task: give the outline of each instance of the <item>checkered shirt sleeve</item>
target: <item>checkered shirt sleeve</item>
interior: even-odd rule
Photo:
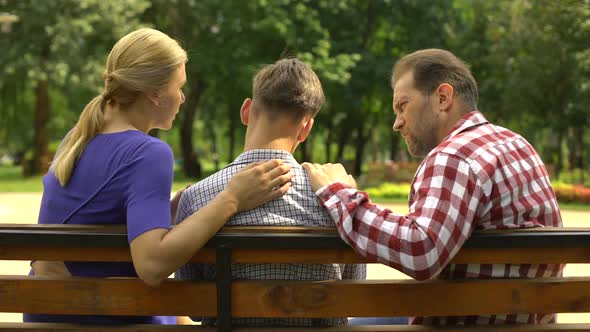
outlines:
[[[371,203],[367,194],[345,186],[340,183],[335,183],[320,191],[320,198],[332,216],[337,222],[337,228],[343,239],[357,251],[371,260],[389,265],[419,281],[435,277],[457,252],[472,232],[475,218],[475,212],[478,202],[482,200],[482,193],[474,176],[465,162],[447,155],[440,155],[429,159],[422,166],[417,177],[417,189],[408,215],[400,215]]]
[[[281,159],[292,165],[293,177],[290,190],[280,198],[266,203],[258,208],[237,214],[226,223],[226,225],[240,226],[249,225],[326,227],[336,227],[333,222],[313,192],[306,172],[290,153],[283,151],[259,149],[245,152],[225,168],[185,190],[180,200],[176,220],[180,222],[205,205],[222,191],[235,173],[241,168],[252,162],[273,159]],[[232,269],[233,280],[321,280],[366,279],[366,265],[360,264],[233,264]],[[245,327],[278,326],[326,326],[346,324],[346,318],[319,319],[299,318],[257,318],[233,319],[233,325]],[[215,265],[187,264],[176,271],[176,278],[183,280],[215,280]],[[210,326],[215,325],[215,318],[202,318],[203,325]],[[193,319],[201,320],[200,316]]]
[[[438,277],[442,279],[515,277],[560,276],[564,265],[557,264],[537,265],[472,264],[458,265],[449,263],[475,229],[506,229],[550,226],[561,227],[562,223],[556,199],[545,168],[534,148],[522,137],[506,129],[489,124],[482,114],[476,111],[468,114],[458,123],[452,132],[441,144],[428,154],[419,167],[413,181],[409,198],[409,213],[404,215],[371,203],[367,194],[340,183],[333,183],[322,188],[316,193],[336,224],[340,236],[359,253],[371,260],[387,264],[416,279],[423,280]],[[437,325],[462,324],[538,323],[554,321],[554,314],[524,314],[457,317],[416,317],[411,322]]]

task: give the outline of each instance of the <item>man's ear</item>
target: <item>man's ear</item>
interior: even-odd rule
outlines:
[[[302,128],[300,130],[297,136],[297,140],[300,142],[304,142],[307,137],[309,134],[312,128],[314,123],[314,119],[312,118],[311,117],[308,121],[304,122],[304,124]]]
[[[454,90],[453,86],[447,83],[443,83],[438,87],[437,92],[439,100],[439,106],[441,111],[446,112],[450,110],[453,103],[454,95]]]
[[[243,103],[240,110],[240,115],[241,121],[244,125],[248,125],[251,108],[252,100],[251,98],[246,98]]]

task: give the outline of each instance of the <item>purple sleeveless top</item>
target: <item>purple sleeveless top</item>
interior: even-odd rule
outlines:
[[[123,132],[97,135],[88,144],[81,156],[67,185],[63,188],[51,171],[43,177],[44,188],[39,217],[38,224],[126,224],[128,229],[128,239],[129,243],[138,236],[151,229],[171,227],[170,202],[170,195],[173,176],[173,156],[170,147],[162,141],[135,130]],[[69,315],[38,315],[24,314],[24,320],[31,322],[58,322],[96,324],[112,324],[143,323],[166,324],[174,323],[174,317],[152,316],[91,316]],[[132,263],[64,262],[73,276],[92,277],[137,277]]]

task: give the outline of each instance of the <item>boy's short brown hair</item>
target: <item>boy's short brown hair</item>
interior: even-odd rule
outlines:
[[[266,112],[270,115],[290,115],[295,120],[299,120],[307,115],[314,117],[320,109],[324,101],[324,95],[320,81],[315,73],[310,66],[295,58],[288,58],[279,60],[273,64],[264,66],[255,76],[253,80],[253,107]]]

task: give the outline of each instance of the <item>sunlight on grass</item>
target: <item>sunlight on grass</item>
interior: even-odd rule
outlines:
[[[0,166],[0,192],[41,192],[43,189],[42,180],[42,176],[37,176],[25,178],[23,177],[21,168],[12,166]]]
[[[24,178],[20,167],[14,166],[0,166],[0,191],[5,193],[18,192],[27,193],[42,192],[43,188],[42,180],[42,176],[37,176]],[[407,204],[407,199],[410,187],[410,183],[393,184],[395,183],[386,183],[376,187],[360,189],[367,191],[374,203],[385,204]],[[181,171],[175,169],[174,181],[172,187],[172,193],[176,191],[199,181],[198,179],[192,179],[184,177]],[[577,211],[590,211],[590,205],[586,204],[568,203],[566,204],[560,203],[560,208]],[[211,175],[215,171],[211,168],[204,168],[204,177]]]

